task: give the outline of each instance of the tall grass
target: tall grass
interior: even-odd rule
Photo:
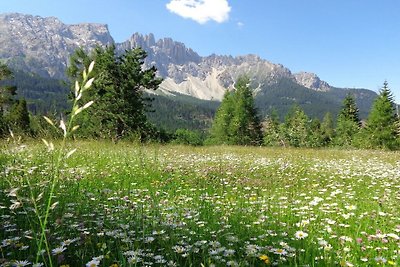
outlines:
[[[28,232],[34,235],[28,237],[34,240],[36,244],[36,254],[35,265],[39,265],[39,259],[45,260],[47,254],[47,264],[54,267],[52,256],[58,252],[63,250],[63,248],[56,248],[51,250],[48,238],[48,221],[51,211],[55,209],[59,202],[54,200],[56,197],[55,190],[59,183],[62,164],[76,151],[76,148],[66,151],[67,142],[69,135],[79,128],[79,125],[74,125],[74,120],[78,114],[93,104],[92,100],[80,107],[79,102],[84,92],[90,88],[95,78],[89,78],[94,66],[93,61],[86,70],[85,68],[82,73],[82,82],[76,81],[75,85],[74,98],[71,113],[66,124],[62,118],[59,122],[59,127],[62,132],[63,137],[58,147],[55,147],[53,143],[43,139],[49,153],[47,154],[50,171],[43,176],[43,180],[38,182],[48,184],[48,190],[39,190],[32,184],[32,180],[30,175],[37,167],[33,165],[30,169],[18,168],[12,169],[16,166],[11,166],[11,170],[16,170],[16,175],[21,176],[16,179],[10,178],[6,176],[5,179],[10,186],[8,196],[15,198],[9,209],[14,210],[20,207],[24,208],[24,213],[33,212],[35,216],[33,217],[27,216],[27,220],[31,228]],[[57,127],[53,121],[47,117],[43,117],[47,122],[57,130]],[[18,194],[21,188],[27,188],[27,192],[25,196]],[[24,265],[28,263],[15,261],[11,264],[18,265]],[[22,160],[17,155],[13,160]],[[39,230],[35,226],[36,220],[39,226]],[[14,180],[18,181],[15,188]],[[14,135],[10,132],[13,139]],[[28,203],[32,205],[29,208]],[[20,146],[19,149],[24,148]],[[45,250],[42,249],[44,245]]]
[[[34,241],[41,237],[41,225],[34,222],[38,219],[32,202],[25,200],[44,192],[43,198],[58,204],[49,210],[46,230],[47,258],[39,258],[43,265],[96,266],[358,266],[399,265],[400,199],[400,165],[397,152],[277,149],[258,148],[220,147],[192,148],[181,146],[143,146],[127,143],[113,144],[106,142],[73,142],[65,147],[80,147],[74,155],[60,164],[58,180],[51,191],[52,184],[48,174],[55,171],[40,145],[32,142],[18,152],[19,158],[10,153],[1,160],[3,178],[0,183],[0,210],[1,216],[0,227],[1,257],[5,265],[16,265],[35,261],[39,245]],[[10,209],[16,199],[11,188],[19,188],[16,194],[21,201],[21,206]],[[39,209],[47,207],[49,202],[37,201]]]

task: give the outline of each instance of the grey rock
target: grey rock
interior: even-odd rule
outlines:
[[[276,84],[283,78],[290,79],[303,86],[313,90],[322,91],[329,91],[332,87],[327,83],[322,81],[313,73],[302,72],[293,75],[290,70],[279,64],[275,64],[263,59],[256,55],[246,55],[237,57],[214,55],[202,57],[182,43],[166,38],[156,40],[153,34],[143,35],[135,32],[126,42],[115,44],[119,53],[137,47],[142,48],[149,54],[145,61],[146,66],[157,66],[158,74],[166,79],[161,86],[161,90],[170,93],[178,92],[204,99],[221,99],[225,91],[233,88],[238,77],[245,75],[249,76],[256,95],[263,86]],[[38,16],[24,15],[15,13],[0,14],[0,59],[5,60],[12,67],[35,73],[47,77],[66,78],[65,73],[70,55],[79,47],[83,47],[87,52],[97,45],[104,46],[115,43],[109,32],[107,25],[103,24],[85,23],[69,25],[63,23],[55,17],[43,18]]]

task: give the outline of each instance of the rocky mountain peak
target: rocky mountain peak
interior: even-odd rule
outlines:
[[[202,57],[182,43],[169,38],[156,39],[153,34],[143,35],[135,32],[127,41],[115,45],[119,52],[137,47],[142,47],[148,55],[144,62],[148,66],[157,66],[158,74],[166,80],[161,86],[161,90],[186,94],[204,99],[221,99],[226,89],[232,89],[238,76],[247,75],[251,80],[256,93],[266,87],[277,84],[283,79],[287,79],[313,90],[328,91],[331,87],[312,73],[303,72],[293,75],[290,70],[279,64],[272,63],[253,54],[234,57],[229,55],[217,55],[213,54],[207,57]],[[12,67],[26,71],[33,72],[46,77],[65,78],[65,71],[70,56],[78,47],[82,47],[88,51],[97,45],[103,46],[114,43],[106,24],[85,23],[70,25],[65,24],[55,17],[43,18],[38,16],[24,15],[16,13],[0,14],[0,59],[5,60]]]
[[[98,45],[106,45],[114,42],[109,32],[106,24],[97,24],[87,23],[72,25],[67,25],[63,23],[58,19],[54,17],[43,18],[38,16],[24,15],[17,13],[0,14],[0,58],[7,61],[10,66],[29,72],[34,72],[46,77],[64,78],[65,71],[70,55],[79,47],[83,47],[88,50]]]
[[[293,75],[298,84],[302,85],[307,88],[318,91],[328,91],[332,88],[331,87],[327,82],[321,80],[316,74],[307,72],[300,72]]]

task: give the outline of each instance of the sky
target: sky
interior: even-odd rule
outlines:
[[[378,92],[386,79],[398,104],[400,102],[400,0],[394,0],[112,0],[0,0],[0,13],[15,12],[45,17],[55,16],[65,23],[70,24],[85,22],[102,23],[107,24],[112,36],[116,42],[123,42],[136,32],[143,34],[153,33],[157,39],[170,37],[185,44],[203,57],[211,54],[234,55],[256,54],[270,62],[282,64],[293,72],[305,71],[315,73],[323,80],[336,87],[365,88]]]

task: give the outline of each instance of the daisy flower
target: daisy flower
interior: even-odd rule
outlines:
[[[295,234],[296,239],[303,239],[307,237],[308,235],[308,233],[301,231],[297,231]]]

